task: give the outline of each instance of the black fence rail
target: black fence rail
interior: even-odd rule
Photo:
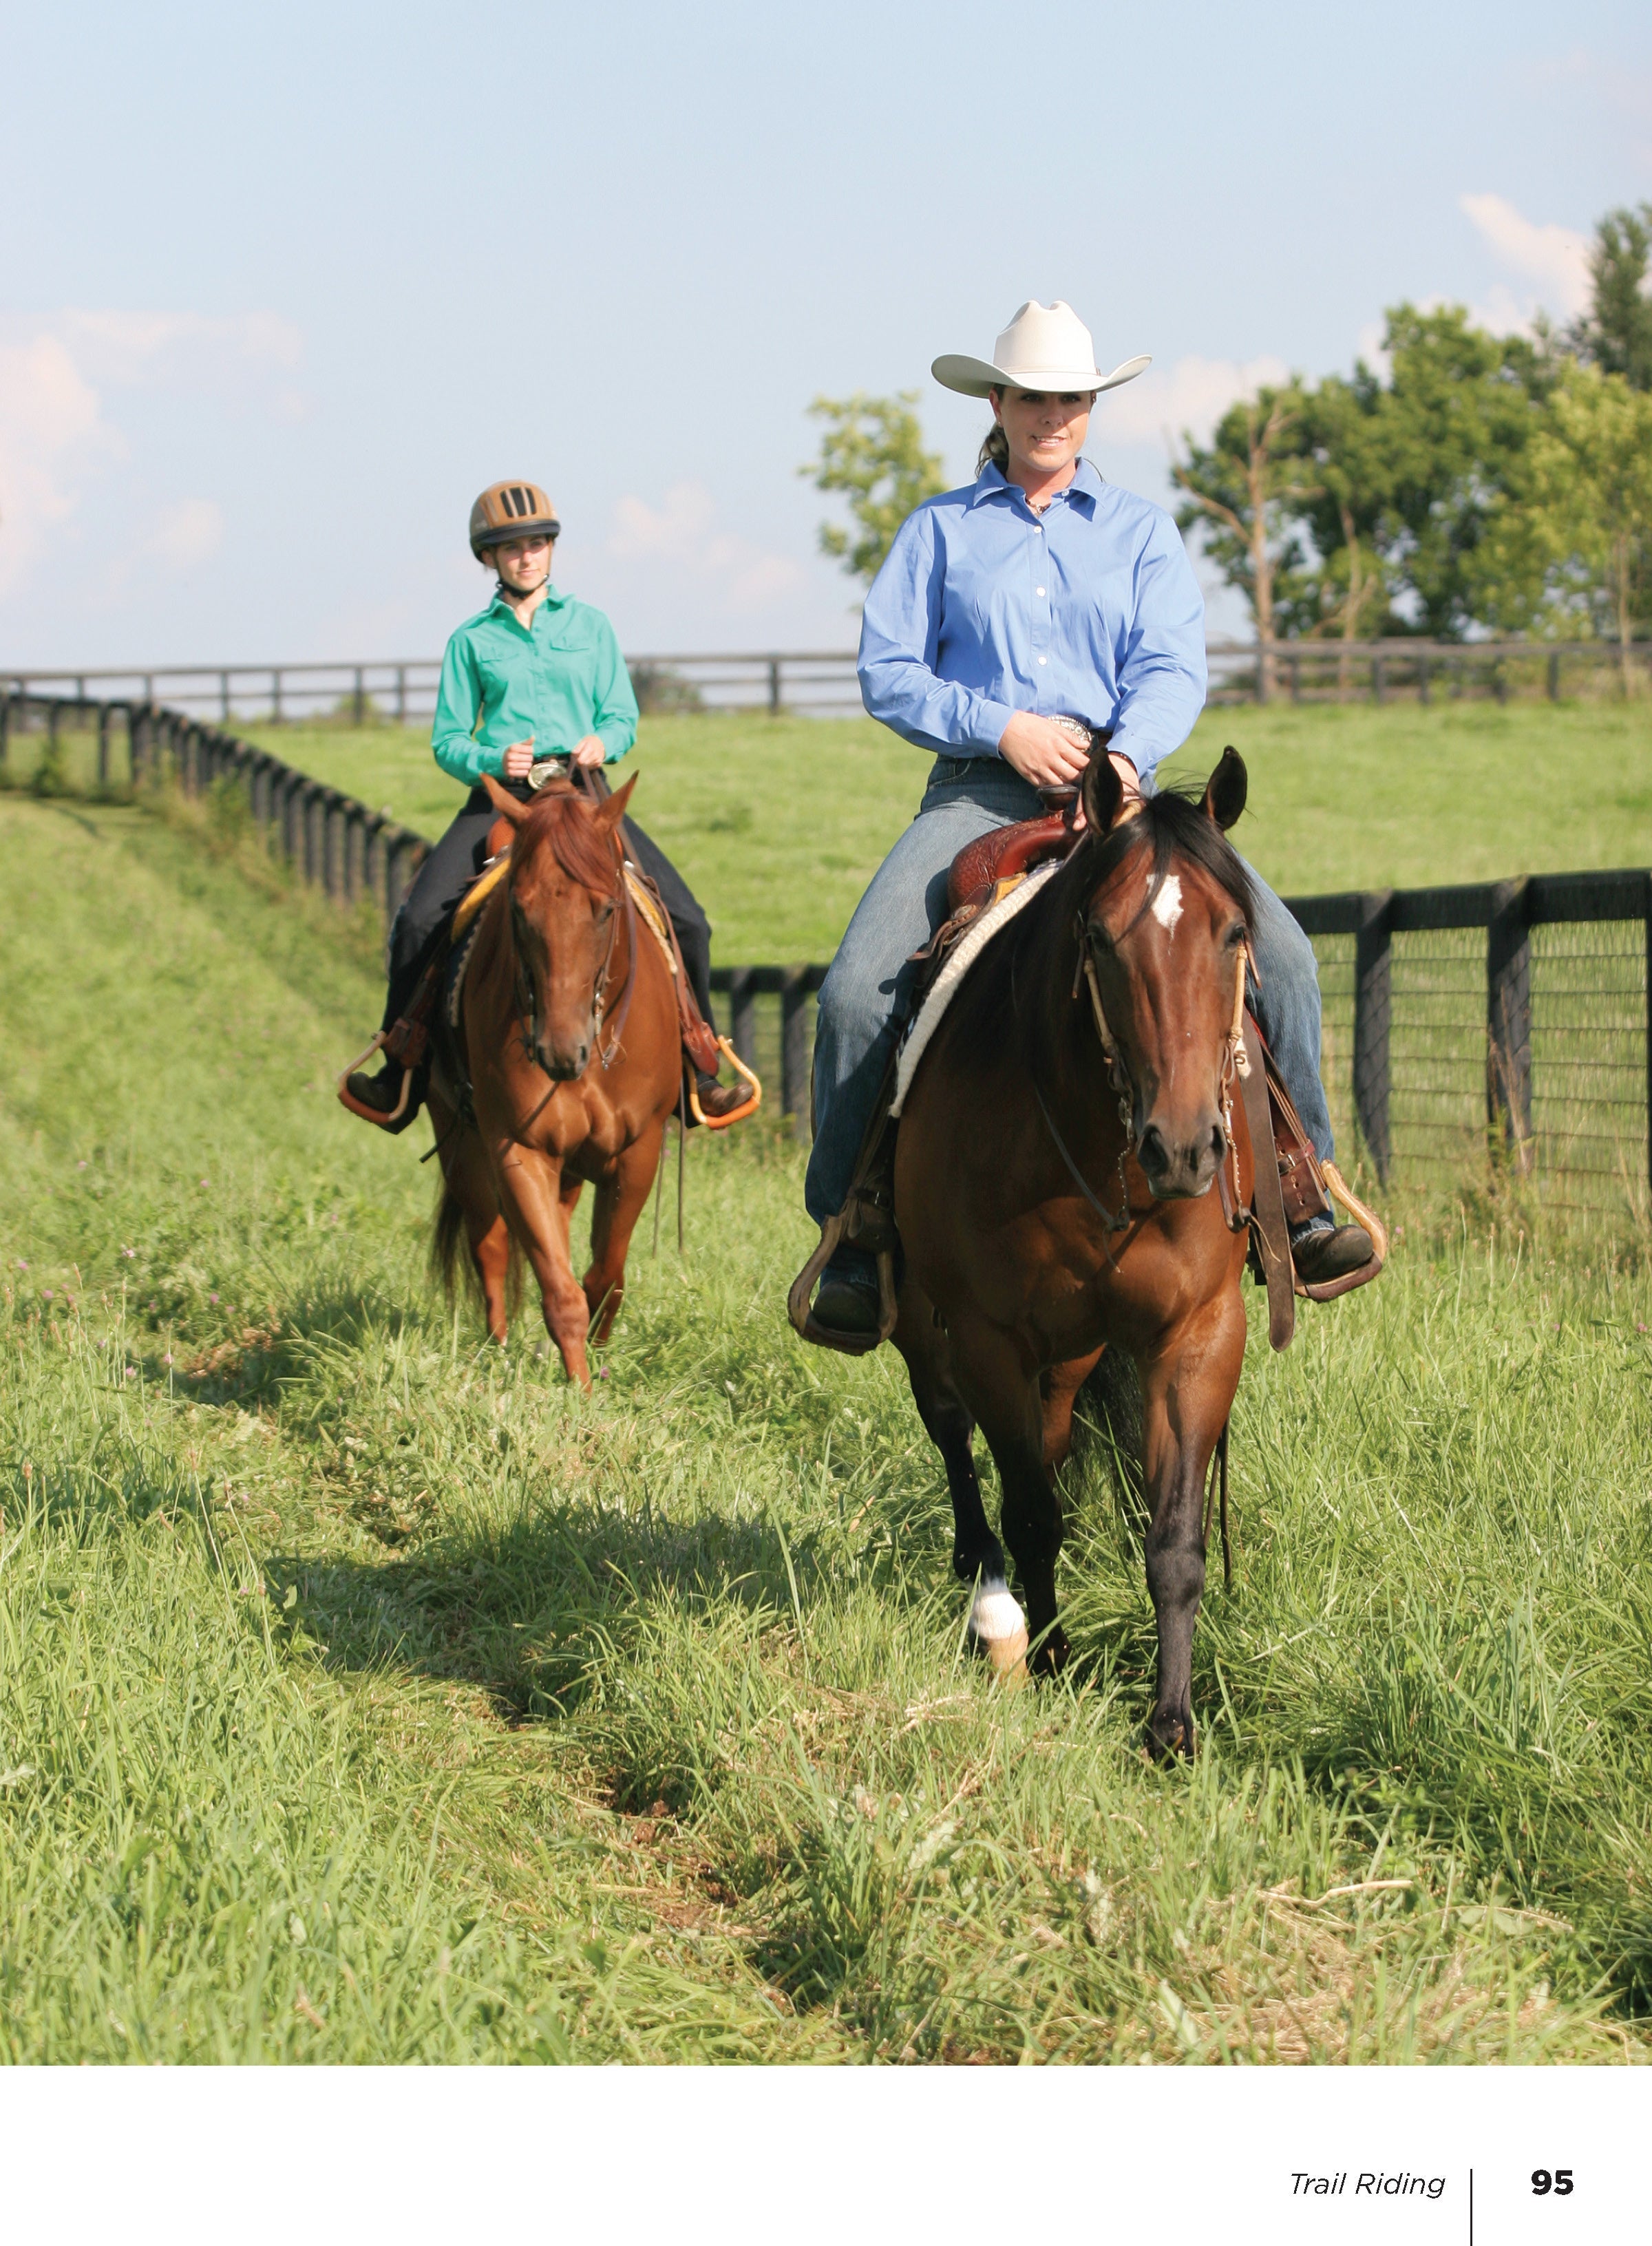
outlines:
[[[56,698],[15,692],[0,696],[0,784],[23,778],[20,752],[27,741],[33,748],[29,774],[80,779],[100,790],[135,788],[170,778],[188,796],[199,796],[227,779],[242,788],[254,823],[302,879],[344,905],[370,895],[392,916],[430,846],[425,838],[233,735],[153,703]],[[87,768],[71,774],[66,767],[71,752]]]
[[[1306,896],[1287,900],[1315,946],[1323,1002],[1323,1068],[1340,1145],[1362,1151],[1380,1179],[1465,1174],[1492,1159],[1535,1181],[1558,1205],[1648,1217],[1652,1181],[1652,871],[1630,869],[1533,876],[1496,883]],[[429,847],[427,840],[232,735],[152,704],[0,693],[0,780],[24,779],[24,740],[31,772],[77,757],[85,783],[113,789],[169,775],[190,795],[232,780],[275,851],[304,880],[343,903],[370,895],[392,915]],[[711,977],[720,1027],[769,1088],[770,1106],[807,1138],[815,1004],[827,966],[813,963],[720,967]]]

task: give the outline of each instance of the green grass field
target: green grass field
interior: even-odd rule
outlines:
[[[1295,893],[1503,878],[1517,874],[1652,863],[1652,699],[1632,703],[1396,705],[1219,710],[1207,713],[1169,771],[1201,782],[1229,739],[1245,754],[1251,775],[1250,807],[1235,839],[1275,888]],[[636,816],[683,868],[710,911],[721,963],[828,958],[871,873],[917,807],[928,760],[873,722],[710,716],[645,718],[636,748],[615,776],[636,770]],[[425,732],[387,726],[343,732],[303,725],[254,733],[280,755],[434,837],[463,798],[434,765]]]
[[[1163,1772],[1139,1756],[1152,1637],[1139,1552],[1097,1467],[1075,1475],[1063,1592],[1078,1661],[1061,1687],[1004,1698],[962,1657],[944,1486],[888,1351],[855,1365],[795,1343],[781,1296],[807,1244],[795,1149],[766,1129],[690,1150],[687,1263],[641,1235],[624,1317],[590,1399],[571,1394],[537,1354],[534,1317],[497,1353],[424,1277],[430,1173],[337,1109],[330,1078],[377,1011],[371,936],[289,894],[203,817],[0,796],[0,905],[10,936],[0,1031],[0,2053],[13,2059],[1638,2060],[1652,2042],[1652,1817],[1648,1789],[1652,1282],[1636,1258],[1581,1249],[1567,1259],[1484,1214],[1406,1230],[1381,1286],[1308,1317],[1287,1358],[1253,1343],[1235,1421],[1238,1582],[1213,1590],[1196,1641],[1201,1759]],[[660,725],[656,830],[669,847],[709,805],[738,807],[785,742],[812,777],[688,864],[724,920],[723,956],[818,954],[918,784],[916,759],[833,728],[675,734]],[[1540,738],[1517,711],[1456,797],[1472,814],[1449,835],[1428,822],[1389,879],[1547,864],[1646,856],[1643,733],[1596,755],[1597,799],[1553,819],[1506,773]],[[1310,746],[1226,725],[1269,774],[1324,887],[1353,877],[1354,814],[1284,785]],[[819,807],[860,787],[862,821],[826,868]],[[1390,820],[1404,800],[1377,738],[1348,720],[1349,759],[1386,779]],[[418,805],[337,765],[333,776],[416,819]]]

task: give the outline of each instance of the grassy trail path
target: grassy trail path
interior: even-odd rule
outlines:
[[[1288,1359],[1252,1349],[1235,1430],[1241,1576],[1201,1621],[1195,1683],[1207,1750],[1193,1768],[1158,1772],[1138,1754],[1152,1634],[1139,1556],[1096,1468],[1079,1477],[1063,1583],[1078,1662],[1062,1689],[1002,1698],[960,1656],[943,1486],[888,1351],[857,1365],[801,1350],[785,1329],[780,1294],[804,1248],[795,1153],[776,1135],[691,1147],[687,1265],[640,1250],[623,1323],[592,1399],[572,1396],[535,1354],[536,1319],[495,1353],[425,1283],[424,1135],[385,1143],[337,1110],[330,1079],[377,1013],[371,947],[192,833],[136,811],[39,803],[0,796],[0,2056],[20,2059],[1596,2059],[1639,2058],[1652,1967],[1652,1809],[1646,1781],[1649,1283],[1604,1255],[1554,1265],[1493,1230],[1416,1235],[1382,1287],[1310,1322]]]

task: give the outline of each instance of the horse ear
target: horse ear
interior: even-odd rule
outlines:
[[[1227,746],[1207,784],[1203,802],[1205,812],[1224,833],[1234,825],[1245,809],[1247,794],[1247,772],[1243,759],[1231,745]]]
[[[621,790],[614,793],[600,807],[595,814],[598,823],[610,830],[615,828],[625,813],[629,800],[636,786],[638,774],[634,772]]]
[[[529,807],[520,802],[490,775],[483,774],[482,783],[496,812],[513,827],[520,826],[528,815]]]
[[[1123,784],[1105,750],[1098,747],[1091,753],[1081,787],[1081,796],[1087,827],[1094,834],[1104,834],[1115,823],[1122,803]]]

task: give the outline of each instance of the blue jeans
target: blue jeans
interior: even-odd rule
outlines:
[[[947,879],[957,850],[994,828],[1043,813],[1037,791],[999,759],[937,758],[918,813],[879,869],[850,922],[820,992],[813,1057],[813,1143],[806,1181],[806,1204],[818,1224],[840,1211],[887,1060],[906,1017],[914,970],[910,956],[928,942],[947,915]],[[1315,959],[1310,943],[1286,907],[1252,871],[1256,908],[1253,947],[1261,982],[1257,1015],[1284,1080],[1321,1160],[1333,1158],[1334,1144],[1320,1072],[1321,1009]]]

